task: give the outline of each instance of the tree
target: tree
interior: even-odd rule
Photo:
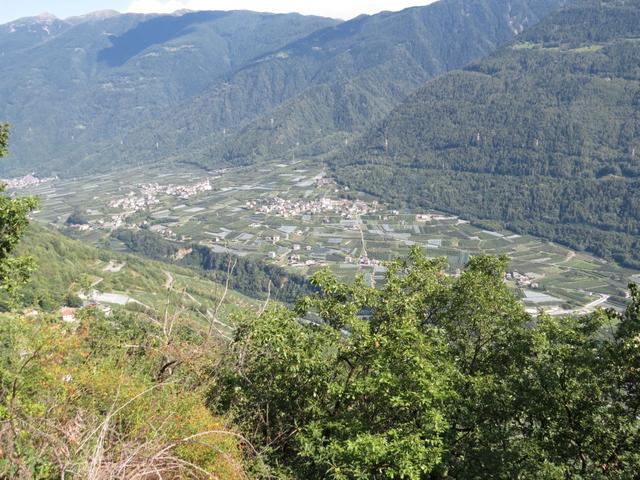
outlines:
[[[295,310],[276,309],[245,319],[214,378],[209,405],[220,413],[231,413],[254,445],[264,453],[262,459],[271,469],[268,478],[460,480],[494,478],[543,479],[636,479],[640,463],[640,291],[631,285],[631,303],[624,313],[601,311],[574,317],[530,316],[503,280],[507,259],[487,256],[473,257],[460,277],[446,276],[444,260],[431,260],[415,249],[407,259],[390,262],[384,286],[375,290],[360,279],[350,285],[339,282],[330,271],[320,271],[312,280],[321,292],[300,302]]]
[[[13,300],[16,296],[19,286],[26,282],[34,267],[33,260],[28,257],[18,257],[12,256],[12,252],[24,233],[29,223],[28,214],[37,207],[37,201],[34,197],[18,198],[10,198],[4,194],[5,186],[0,183],[0,290],[6,291]],[[9,129],[8,124],[0,125],[0,157],[6,156],[7,148]]]
[[[84,214],[80,209],[75,209],[72,213],[67,219],[65,223],[70,226],[81,225],[85,225],[89,223],[87,218]]]
[[[444,452],[444,434],[449,427],[446,417],[447,402],[456,397],[452,387],[453,370],[444,353],[446,346],[438,329],[425,324],[420,308],[424,299],[448,287],[449,279],[443,273],[444,262],[428,260],[417,249],[407,261],[392,263],[384,290],[371,289],[361,277],[352,285],[342,284],[327,269],[316,274],[312,281],[321,292],[301,301],[295,310],[273,310],[243,323],[212,389],[212,406],[223,411],[233,411],[254,443],[267,446],[266,462],[277,468],[284,465],[288,473],[298,478],[404,478],[419,479],[438,465]],[[301,318],[316,319],[317,324],[305,325]]]

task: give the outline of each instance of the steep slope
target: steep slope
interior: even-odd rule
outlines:
[[[4,25],[0,25],[0,50],[4,56],[8,52],[22,51],[31,48],[40,43],[67,30],[71,26],[68,22],[61,20],[50,14],[45,13],[35,17],[22,18],[10,23]]]
[[[553,14],[514,43],[486,59],[428,83],[350,148],[333,160],[336,174],[344,183],[407,205],[437,208],[461,214],[471,219],[497,221],[519,232],[535,234],[635,266],[640,264],[640,45],[640,2],[616,0],[607,2],[585,2]]]
[[[204,91],[214,83],[257,57],[303,37],[319,29],[337,24],[337,20],[297,15],[277,15],[238,11],[234,12],[185,12],[174,15],[120,15],[113,12],[104,12],[63,20],[48,16],[22,19],[0,27],[0,118],[13,124],[12,155],[2,167],[3,173],[33,169],[47,173],[68,171],[76,163],[95,151],[97,143],[119,144],[129,131]],[[108,165],[114,161],[112,155],[105,155]],[[78,168],[75,173],[87,173]]]
[[[47,311],[56,311],[71,298],[77,298],[79,292],[99,291],[108,300],[112,297],[114,303],[129,298],[127,306],[137,309],[144,305],[158,312],[164,308],[169,294],[167,287],[171,284],[174,292],[171,296],[171,301],[175,308],[185,308],[185,316],[199,321],[203,319],[198,312],[215,309],[224,290],[224,286],[191,269],[134,255],[117,253],[92,247],[67,237],[56,231],[34,224],[19,246],[19,253],[32,256],[36,259],[37,268],[30,281],[22,290],[24,306],[35,306]],[[247,308],[257,303],[243,295],[230,289],[225,299],[224,311],[232,311],[240,307]],[[5,300],[0,294],[0,311]],[[184,290],[187,294],[176,293]]]
[[[341,145],[355,132],[362,131],[366,125],[381,118],[425,81],[438,74],[462,66],[495,50],[560,4],[561,0],[444,0],[427,6],[360,17],[351,21],[323,29],[257,59],[182,107],[132,133],[115,154],[150,161],[159,156],[211,166],[223,164],[247,164],[263,158],[276,158],[290,154],[318,154]],[[105,145],[105,152],[114,153]]]

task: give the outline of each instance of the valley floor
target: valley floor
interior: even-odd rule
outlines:
[[[490,231],[479,228],[457,217],[434,212],[389,209],[363,194],[341,190],[325,173],[322,166],[302,161],[291,164],[274,164],[209,172],[190,167],[170,168],[136,168],[105,175],[28,185],[18,194],[31,193],[41,197],[43,207],[36,215],[37,220],[63,228],[70,213],[80,211],[88,223],[70,228],[73,236],[94,244],[107,244],[114,250],[124,250],[124,246],[111,235],[114,230],[144,228],[177,243],[206,245],[216,251],[228,251],[238,255],[262,259],[302,274],[310,274],[328,265],[341,279],[349,280],[361,273],[371,285],[384,280],[384,261],[407,253],[415,245],[422,246],[430,257],[447,256],[452,274],[459,271],[471,256],[480,252],[508,256],[511,264],[506,279],[532,314],[542,309],[552,314],[583,313],[599,307],[622,308],[626,302],[628,283],[638,278],[638,273],[594,257],[528,236],[519,236],[507,231]]]

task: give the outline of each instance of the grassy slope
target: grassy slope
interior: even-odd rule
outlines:
[[[171,275],[174,293],[170,296],[173,308],[184,307],[191,318],[199,318],[197,311],[214,310],[224,290],[222,286],[199,275],[192,270],[131,255],[120,254],[88,246],[40,226],[33,225],[20,245],[18,253],[32,255],[36,260],[38,267],[30,282],[24,289],[25,302],[39,304],[44,308],[52,310],[60,307],[69,293],[74,294],[100,280],[94,288],[105,293],[117,293],[127,295],[157,311],[162,311],[168,298],[167,281]],[[232,313],[240,307],[252,307],[256,302],[230,290],[225,300],[222,316]],[[119,272],[104,270],[110,265],[115,266],[125,265]]]

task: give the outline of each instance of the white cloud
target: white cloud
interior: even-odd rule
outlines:
[[[311,14],[337,18],[348,19],[364,13],[373,14],[385,10],[400,10],[411,6],[428,4],[435,0],[325,0],[321,1],[315,0],[249,0],[134,0],[128,8],[127,12],[146,13],[171,13],[179,9],[200,10],[236,10],[241,9],[268,12],[281,13],[298,12],[304,14]]]

